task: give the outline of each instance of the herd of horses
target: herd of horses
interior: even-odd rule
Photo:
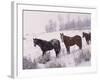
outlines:
[[[44,40],[36,38],[33,38],[33,41],[35,48],[37,44],[41,49],[42,51],[42,55],[43,57],[45,53],[50,50],[54,49],[55,53],[56,53],[56,57],[58,57],[59,54],[61,49],[60,41],[57,39],[53,39],[49,41]],[[74,45],[76,45],[80,48],[78,49],[82,49],[82,40],[81,36],[77,35],[73,36],[74,37],[67,36],[62,33],[60,33],[60,36],[61,40],[64,44],[66,48],[68,54],[70,54],[70,47]],[[84,37],[88,46],[89,45],[89,41],[91,41],[91,33],[89,33],[83,32],[82,35],[83,39]]]

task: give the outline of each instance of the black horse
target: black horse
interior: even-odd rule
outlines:
[[[61,48],[60,43],[60,41],[56,39],[53,39],[49,41],[44,40],[35,38],[36,39],[33,39],[34,46],[38,45],[41,49],[43,53],[42,55],[43,57],[47,50],[48,51],[54,49],[56,54],[56,58],[60,52]]]
[[[78,35],[77,35],[73,37],[66,36],[62,33],[60,33],[61,38],[62,42],[64,42],[66,48],[68,53],[70,53],[70,46],[72,46],[76,44],[81,50],[82,48],[82,40],[80,36]]]
[[[83,32],[83,37],[85,37],[85,39],[88,45],[89,45],[89,41],[91,41],[91,33],[90,32],[88,33]]]

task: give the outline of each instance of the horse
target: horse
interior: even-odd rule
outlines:
[[[35,38],[35,40],[33,37],[33,41],[35,48],[37,44],[41,49],[42,51],[42,56],[45,56],[43,55],[47,52],[45,51],[49,51],[53,49],[54,49],[55,53],[56,53],[56,57],[58,57],[58,53],[59,54],[61,49],[60,42],[59,40],[55,39],[53,39],[49,41],[44,40]]]
[[[68,54],[70,54],[70,46],[72,46],[76,44],[79,48],[80,49],[82,49],[82,40],[80,36],[78,35],[72,37],[66,36],[62,33],[60,33],[60,36],[63,43],[64,41],[64,44],[67,50]]]
[[[88,45],[89,45],[89,41],[91,41],[91,33],[90,32],[88,33],[83,32],[83,37],[85,37],[85,39]]]

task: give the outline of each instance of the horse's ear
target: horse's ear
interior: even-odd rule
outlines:
[[[35,38],[32,39],[35,40]]]

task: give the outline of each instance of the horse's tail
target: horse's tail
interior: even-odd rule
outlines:
[[[60,41],[58,41],[59,53],[61,50],[61,48]]]
[[[59,54],[61,50],[61,48],[60,41],[58,40],[55,46],[54,46],[57,50]]]

